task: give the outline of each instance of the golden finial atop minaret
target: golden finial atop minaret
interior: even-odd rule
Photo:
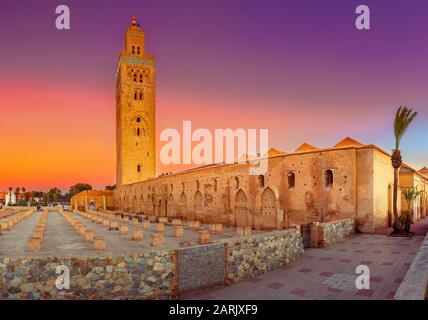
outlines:
[[[131,26],[135,27],[137,26],[136,15],[133,13],[132,15]]]

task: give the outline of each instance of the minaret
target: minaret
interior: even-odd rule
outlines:
[[[117,159],[116,178],[117,186],[134,183],[156,176],[155,136],[155,114],[156,110],[155,95],[156,88],[155,75],[155,59],[153,55],[146,54],[145,47],[145,34],[139,26],[133,13],[130,27],[126,29],[124,48],[120,54],[116,74],[116,155]]]

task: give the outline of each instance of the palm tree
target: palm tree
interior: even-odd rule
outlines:
[[[411,215],[412,205],[415,199],[416,199],[423,193],[417,189],[419,188],[410,187],[412,188],[405,188],[402,192],[404,196],[407,206],[407,213],[403,218],[401,222],[402,223],[404,224],[404,231],[406,232],[410,232]]]
[[[394,217],[393,232],[397,233],[401,232],[402,228],[398,215],[397,203],[398,199],[398,183],[399,171],[402,165],[402,158],[400,149],[399,149],[401,141],[410,124],[413,122],[418,113],[409,108],[405,106],[400,106],[397,111],[394,122],[394,126],[395,148],[391,157],[392,165],[394,169],[394,177],[393,200],[393,211]]]

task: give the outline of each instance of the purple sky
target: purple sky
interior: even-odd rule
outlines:
[[[101,116],[93,130],[101,133],[112,143],[107,146],[114,158],[114,72],[118,54],[122,46],[124,31],[130,20],[130,13],[135,12],[146,34],[146,48],[157,57],[158,128],[178,125],[183,120],[193,120],[200,127],[264,127],[270,129],[270,145],[290,151],[305,141],[322,147],[332,145],[345,136],[351,136],[365,143],[374,143],[389,151],[393,148],[392,120],[395,109],[403,103],[419,111],[420,115],[404,139],[402,147],[405,161],[417,167],[428,164],[428,134],[426,129],[428,118],[428,1],[404,1],[301,0],[297,1],[275,0],[185,0],[121,1],[117,0],[39,1],[20,0],[0,2],[0,89],[7,84],[14,87],[39,86],[44,88],[61,87],[61,94],[76,91],[93,92],[105,98],[108,103],[93,106]],[[55,7],[60,4],[70,5],[71,13],[71,30],[65,32],[54,29]],[[371,31],[357,31],[355,27],[355,8],[361,3],[371,8]],[[76,113],[84,112],[91,108],[91,104],[75,106]],[[4,117],[10,107],[3,102],[0,107],[0,117]],[[2,90],[3,101],[10,101],[15,98]],[[26,103],[28,108],[40,108],[31,98]],[[230,118],[223,115],[232,111]],[[63,109],[65,116],[71,111]],[[58,111],[63,107],[59,100]]]

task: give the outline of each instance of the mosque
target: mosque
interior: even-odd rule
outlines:
[[[74,196],[71,200],[72,209],[86,210],[90,207],[99,210],[110,210],[189,220],[198,220],[204,223],[220,223],[233,226],[250,226],[257,230],[284,229],[294,225],[354,218],[358,231],[371,234],[379,229],[391,226],[393,217],[392,212],[393,171],[390,154],[375,145],[361,143],[348,137],[329,147],[319,148],[305,142],[291,153],[271,148],[263,157],[268,163],[267,172],[259,175],[250,174],[250,162],[244,162],[213,164],[167,175],[156,176],[156,100],[155,57],[146,53],[144,33],[133,16],[131,26],[126,29],[124,47],[119,56],[116,77],[116,151],[117,158],[116,183],[117,188],[113,191],[85,191]],[[412,219],[414,223],[427,214],[428,168],[416,170],[407,165],[402,166],[399,179],[400,188],[415,187],[424,192],[414,201]],[[398,209],[408,210],[402,196]]]

